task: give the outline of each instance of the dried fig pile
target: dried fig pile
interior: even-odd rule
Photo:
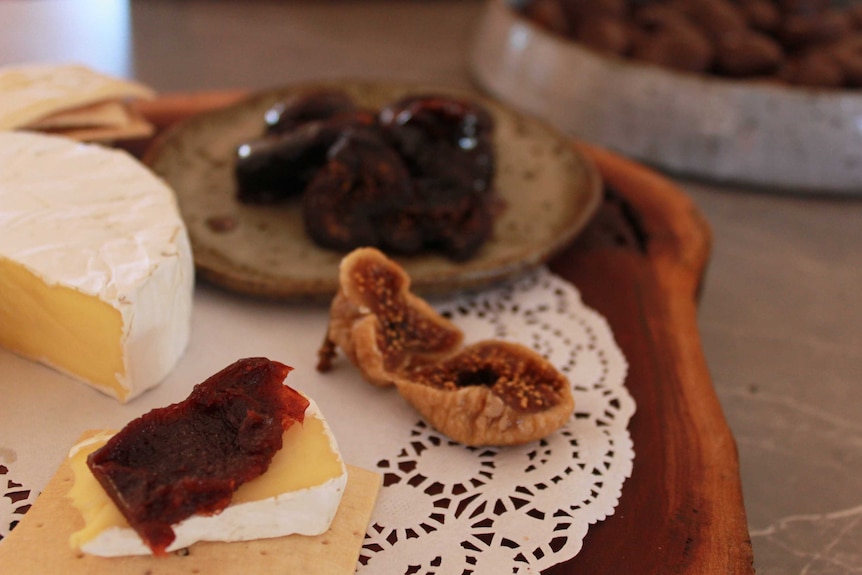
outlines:
[[[300,197],[305,231],[321,247],[343,251],[369,245],[393,253],[412,254],[427,250],[439,251],[455,261],[465,261],[475,254],[492,233],[495,165],[494,122],[490,113],[477,102],[434,94],[411,95],[390,103],[379,110],[362,109],[347,95],[337,90],[323,90],[300,95],[272,106],[265,114],[265,128],[261,137],[241,144],[237,149],[235,171],[238,201],[249,204],[275,204],[293,197]]]
[[[862,4],[851,4],[845,8],[838,8],[826,0],[526,0],[519,4],[518,10],[542,27],[596,50],[681,71],[732,78],[758,79],[792,85],[835,89],[862,87]]]

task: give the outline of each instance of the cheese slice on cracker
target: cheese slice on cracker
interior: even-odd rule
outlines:
[[[292,535],[226,543],[221,541],[202,541],[163,557],[148,555],[132,555],[117,557],[104,557],[88,554],[70,545],[70,536],[87,526],[84,519],[69,497],[70,488],[75,484],[73,458],[67,458],[25,516],[0,545],[0,563],[6,572],[24,575],[43,573],[62,573],[70,575],[114,575],[118,573],[159,573],[163,575],[187,575],[191,573],[253,573],[257,575],[283,575],[287,573],[325,573],[329,575],[347,575],[355,572],[364,538],[381,485],[382,478],[379,474],[347,464],[347,480],[341,501],[328,529],[318,535]],[[79,439],[78,445],[87,445],[98,433],[91,430]]]
[[[240,486],[231,499],[231,504],[219,513],[211,515],[194,515],[173,526],[176,538],[168,548],[168,552],[186,548],[199,541],[237,542],[293,535],[320,535],[328,530],[340,504],[349,475],[339,453],[336,441],[315,402],[309,399],[304,421],[290,427],[284,434],[284,442],[264,474]],[[151,551],[127,522],[87,466],[87,456],[105,443],[113,433],[102,432],[73,446],[69,458],[76,481],[67,495],[85,519],[85,526],[70,537],[72,547],[89,554],[107,557],[134,555],[152,555]]]

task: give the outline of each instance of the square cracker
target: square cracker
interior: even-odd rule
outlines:
[[[155,131],[155,127],[139,114],[135,112],[128,111],[128,120],[125,124],[116,126],[99,126],[72,128],[55,128],[48,130],[43,130],[47,133],[64,136],[82,142],[111,143],[122,140],[134,140],[146,138],[152,136]]]
[[[42,131],[65,136],[79,141],[110,142],[145,138],[153,135],[154,127],[139,114],[131,111],[130,102],[155,98],[155,91],[140,83],[110,76],[80,65],[40,64],[25,65],[0,67],[0,130],[20,129]]]
[[[83,554],[72,549],[69,544],[69,535],[83,526],[83,520],[66,495],[74,480],[70,465],[66,460],[22,520],[0,544],[0,566],[3,573],[22,575],[57,573],[68,575],[171,575],[252,573],[256,575],[320,574],[337,575],[354,573],[364,537],[381,484],[381,475],[348,464],[348,481],[341,503],[329,530],[318,536],[293,535],[284,537],[232,543],[199,542],[186,549],[174,552],[167,557],[137,556],[106,558]]]
[[[39,131],[62,136],[85,142],[111,143],[118,140],[140,139],[152,136],[155,131],[155,127],[126,102],[108,101],[61,112],[50,116],[38,122],[21,128],[30,131]]]
[[[37,130],[56,130],[101,127],[114,127],[126,125],[130,120],[130,114],[126,103],[118,100],[107,100],[75,108],[62,110],[21,127]]]
[[[137,82],[113,77],[79,65],[30,64],[26,65],[0,67],[0,129],[6,130],[26,127],[51,115],[101,102],[112,101],[126,101],[132,99],[152,99],[156,94],[151,88]]]

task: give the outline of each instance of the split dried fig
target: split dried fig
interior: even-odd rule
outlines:
[[[469,445],[512,445],[536,440],[558,430],[573,414],[574,400],[569,380],[541,355],[520,344],[488,339],[462,348],[463,333],[455,324],[438,314],[426,301],[410,292],[410,277],[398,264],[373,248],[360,248],[344,257],[339,268],[339,290],[331,305],[328,330],[319,354],[319,371],[329,370],[337,348],[341,349],[359,370],[365,380],[376,386],[395,385],[399,393],[432,425],[453,440]]]
[[[470,345],[443,361],[418,367],[400,375],[396,382],[399,393],[434,427],[454,440],[467,445],[514,445],[536,440],[546,436],[561,427],[572,415],[574,402],[569,381],[544,358],[529,348],[512,342],[488,340]]]
[[[329,325],[324,343],[320,351],[318,369],[328,372],[337,347],[342,350],[369,383],[378,386],[393,385],[398,372],[419,364],[435,361],[456,351],[463,341],[463,332],[450,321],[439,314],[424,300],[413,294],[410,289],[410,278],[400,265],[373,248],[360,248],[343,257],[339,267],[339,289],[331,304]]]

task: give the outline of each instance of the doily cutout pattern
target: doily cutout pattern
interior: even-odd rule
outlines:
[[[32,505],[36,498],[37,494],[12,478],[9,467],[0,463],[0,485],[2,485],[3,496],[0,500],[0,517],[5,518],[0,525],[0,541],[7,537],[12,530]]]
[[[385,479],[358,564],[358,573],[461,574],[535,573],[577,555],[590,525],[613,514],[624,482],[631,474],[634,452],[627,425],[636,407],[624,384],[628,366],[604,318],[584,305],[576,288],[543,267],[527,276],[498,288],[430,302],[464,330],[467,343],[489,338],[515,340],[540,352],[570,378],[575,399],[575,415],[563,428],[545,439],[521,446],[494,448],[471,448],[452,442],[420,420],[405,432],[403,449],[379,460],[376,467]]]

